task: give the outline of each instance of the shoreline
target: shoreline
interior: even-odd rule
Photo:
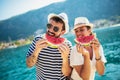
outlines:
[[[0,50],[6,49],[15,48],[22,46],[27,45],[31,43],[33,39],[33,36],[32,38],[24,39],[20,39],[15,41],[7,42],[0,42]]]
[[[30,44],[33,40],[34,38],[35,37],[31,36],[25,39],[21,39],[13,41],[7,42],[0,42],[0,50],[6,49],[15,48],[26,45]],[[116,25],[112,25],[108,27],[102,27],[98,28],[98,27],[93,29],[93,31],[103,29],[109,28],[120,27],[120,24],[114,24]]]

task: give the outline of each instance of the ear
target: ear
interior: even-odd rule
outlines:
[[[90,29],[88,31],[91,35],[92,30]]]
[[[61,33],[62,36],[65,32],[65,31],[64,29]]]

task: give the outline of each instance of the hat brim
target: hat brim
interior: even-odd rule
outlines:
[[[63,21],[65,24],[65,34],[69,32],[69,26],[68,22],[67,22],[60,17],[59,15],[52,13],[48,15],[48,22],[49,22],[51,18],[56,16],[57,17],[58,17],[63,20]]]
[[[71,30],[74,34],[74,30],[80,27],[86,26],[90,26],[90,28],[93,28],[93,24],[91,23],[87,24],[83,24],[75,25],[73,29]]]
[[[80,27],[86,26],[90,26],[88,27],[93,28],[93,24],[92,23],[88,23],[90,24],[87,24],[75,25],[73,29],[75,30],[76,29]]]

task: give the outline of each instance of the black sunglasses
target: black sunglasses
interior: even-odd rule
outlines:
[[[56,26],[52,26],[54,25],[48,23],[47,26],[48,30],[49,29],[53,27],[53,31],[56,32],[60,31],[58,30],[60,29]]]

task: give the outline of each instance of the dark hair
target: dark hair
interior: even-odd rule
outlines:
[[[56,16],[53,17],[49,19],[51,19],[58,23],[58,22],[63,24],[62,30],[65,30],[65,24],[62,19]]]
[[[88,30],[92,28],[90,26],[86,26],[87,30]],[[90,34],[91,35],[93,35],[92,31]]]
[[[90,26],[86,26],[87,30],[91,29],[91,27]]]

